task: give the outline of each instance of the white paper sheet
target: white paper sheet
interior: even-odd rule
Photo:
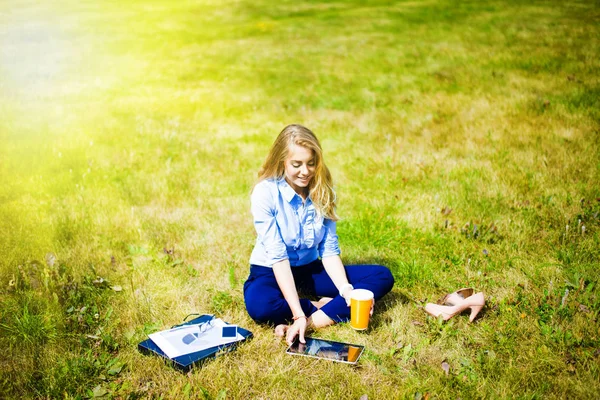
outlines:
[[[222,327],[229,325],[222,320],[216,317],[211,321],[212,325],[207,328],[209,329],[201,333],[201,324],[187,325],[154,333],[149,335],[150,339],[170,358],[173,358],[241,340],[245,338],[238,332],[236,337],[222,337]]]

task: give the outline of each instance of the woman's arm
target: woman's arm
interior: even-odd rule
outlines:
[[[348,305],[350,304],[350,293],[352,288],[349,284],[343,264],[339,255],[334,255],[323,258],[322,261],[323,265],[327,273],[332,280],[338,291],[341,289],[344,291],[340,294],[345,298]]]
[[[307,318],[301,306],[290,264],[288,259],[285,259],[273,264],[273,270],[277,283],[283,294],[283,295],[289,306],[295,319],[293,324],[288,328],[286,338],[287,343],[291,346],[297,334],[301,343],[305,343],[304,335],[307,327]]]
[[[273,191],[277,191],[272,182],[263,181],[255,186],[251,196],[251,209],[257,234],[257,238],[264,250],[264,255],[260,256],[258,261],[258,265],[269,266],[283,260],[288,259],[287,249],[282,237],[276,218],[278,211],[278,205]]]
[[[351,299],[350,297],[353,287],[349,284],[343,264],[339,255],[334,255],[322,259],[322,262],[326,271],[330,277],[337,288],[343,290],[342,295],[346,301],[347,305],[350,306]],[[373,315],[375,301],[372,301],[370,315]]]

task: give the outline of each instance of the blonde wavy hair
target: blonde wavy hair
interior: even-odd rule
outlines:
[[[310,197],[318,212],[324,217],[336,221],[339,219],[335,211],[336,205],[336,197],[333,189],[332,178],[329,170],[323,160],[322,150],[319,141],[312,131],[302,125],[296,124],[292,124],[285,127],[280,133],[274,142],[263,165],[258,173],[258,179],[257,183],[270,178],[283,178],[285,174],[285,162],[290,153],[292,146],[301,146],[313,151],[315,166],[315,173],[311,180],[308,188]]]

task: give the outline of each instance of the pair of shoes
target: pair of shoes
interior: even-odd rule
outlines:
[[[481,292],[473,294],[473,289],[469,288],[464,288],[448,295],[444,299],[444,303],[449,304],[448,306],[431,303],[428,303],[425,307],[425,311],[436,318],[441,315],[445,322],[454,316],[470,308],[470,323],[474,320],[485,304],[485,299],[483,293]]]

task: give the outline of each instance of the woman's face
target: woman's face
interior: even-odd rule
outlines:
[[[308,193],[307,189],[314,174],[316,167],[313,151],[301,146],[295,145],[290,148],[289,154],[285,162],[285,178],[289,185],[300,195],[305,198]]]

